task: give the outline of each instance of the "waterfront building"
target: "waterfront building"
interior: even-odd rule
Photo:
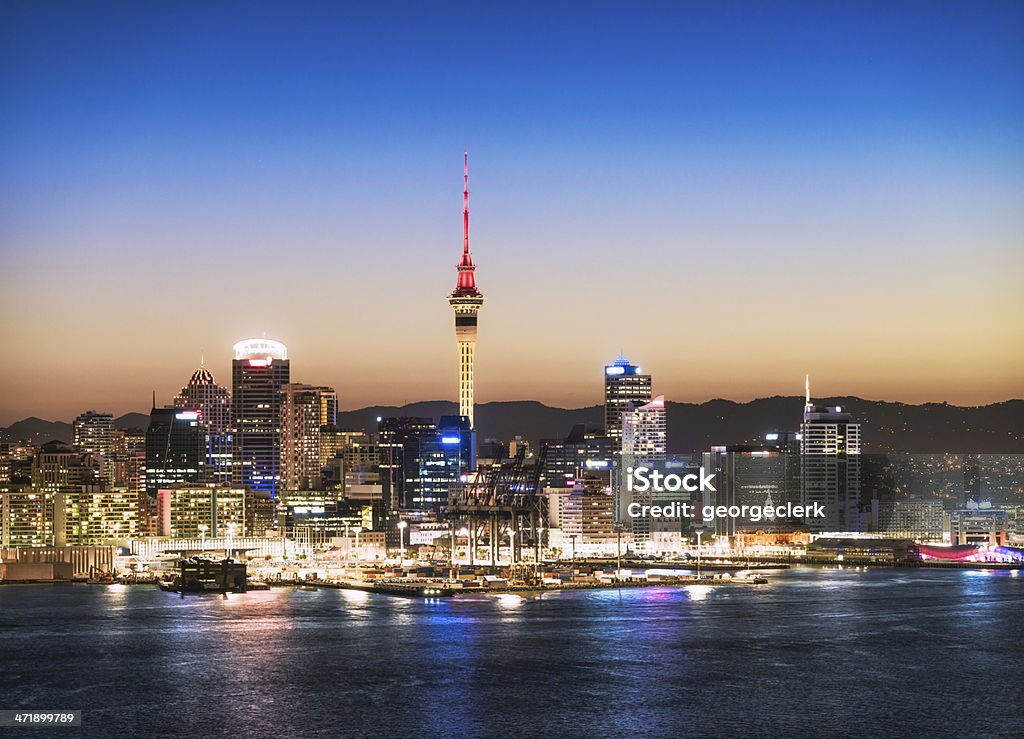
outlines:
[[[157,535],[178,538],[188,538],[236,536],[240,537],[249,536],[251,529],[251,511],[254,501],[253,493],[243,488],[212,483],[202,484],[183,483],[160,488],[157,492]]]
[[[53,509],[55,494],[41,490],[29,485],[7,484],[0,487],[0,547],[31,547],[48,546],[54,543],[53,532],[54,513]]]
[[[713,446],[709,453],[703,453],[701,465],[706,472],[714,474],[714,492],[704,491],[696,500],[701,505],[759,508],[785,506],[789,503],[796,505],[800,502],[800,462],[798,442],[793,436],[777,433],[768,434],[763,444],[747,445]],[[716,517],[712,526],[714,535],[731,539],[740,533],[754,531],[790,531],[796,526],[802,526],[802,521],[771,517],[756,517],[749,515],[733,517]]]
[[[275,498],[281,486],[281,421],[282,387],[290,383],[290,363],[285,345],[269,339],[246,339],[235,344],[232,365],[232,484],[269,492]]]
[[[878,532],[887,535],[924,541],[941,541],[944,531],[944,508],[942,499],[899,499],[878,502]]]
[[[979,503],[969,500],[966,508],[951,511],[949,517],[949,540],[952,545],[974,544],[978,545],[999,546],[1006,545],[1009,515],[1007,511],[991,508],[991,504]]]
[[[119,544],[140,534],[144,517],[141,500],[137,491],[126,488],[110,488],[98,485],[83,485],[78,489],[57,493],[54,497],[54,542],[56,546],[72,545],[77,546],[90,545]]]

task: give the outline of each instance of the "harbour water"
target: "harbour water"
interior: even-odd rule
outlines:
[[[536,595],[477,595],[435,600],[401,598],[355,591],[282,589],[233,595],[178,596],[149,586],[36,585],[0,587],[0,709],[81,709],[83,729],[5,730],[13,736],[73,731],[90,736],[530,736],[1023,736],[1024,726],[1024,576],[1014,571],[796,569],[771,573],[768,586],[609,589]]]

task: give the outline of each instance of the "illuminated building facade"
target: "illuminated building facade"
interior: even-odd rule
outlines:
[[[800,441],[801,463],[801,504],[808,505],[821,504],[825,512],[823,517],[806,518],[804,522],[813,533],[857,530],[860,526],[858,510],[860,496],[861,448],[860,425],[852,421],[850,413],[844,412],[840,406],[821,406],[812,404],[808,379]]]
[[[589,461],[591,469],[602,464],[606,469],[610,469],[613,458],[613,443],[602,427],[589,427],[583,424],[576,424],[565,439],[550,439],[542,440],[542,447],[547,449],[542,481],[545,486],[556,488],[573,486],[575,480],[581,476]]]
[[[201,366],[194,372],[188,382],[174,399],[173,404],[177,408],[199,410],[200,420],[206,436],[206,450],[205,475],[207,480],[215,482],[231,482],[232,442],[231,430],[232,420],[231,400],[228,389],[217,384],[213,375],[201,361]]]
[[[101,466],[103,475],[109,479],[112,475],[113,417],[110,413],[99,413],[91,410],[83,413],[73,420],[73,438],[72,445],[80,452],[94,455],[102,459]]]
[[[235,344],[232,366],[232,484],[268,492],[276,498],[281,484],[281,424],[282,387],[290,383],[290,363],[287,357],[287,348],[281,342],[265,339],[246,339]]]
[[[205,466],[207,457],[206,436],[199,411],[174,407],[152,408],[146,436],[146,458],[145,481],[148,498],[155,498],[158,489],[180,483],[195,483],[205,479]]]
[[[333,388],[300,384],[282,385],[281,424],[281,453],[282,489],[289,490],[312,489],[321,487],[321,429],[335,426],[337,414],[337,395]]]
[[[242,537],[248,535],[251,529],[251,519],[252,493],[241,487],[212,484],[181,484],[159,489],[157,493],[157,509],[158,535],[176,538],[191,538]]]
[[[625,468],[665,461],[667,453],[667,417],[664,396],[660,395],[644,405],[628,404],[621,414],[621,464]],[[648,517],[639,516],[630,519],[633,540],[639,547],[646,547],[651,540],[652,522]],[[631,497],[632,501],[645,505],[652,505],[652,492],[634,492]],[[621,522],[621,500],[620,505],[615,512]],[[615,496],[619,501],[620,495]]]
[[[347,492],[352,485],[371,485],[380,483],[380,461],[378,445],[369,432],[339,429],[328,425],[320,430],[320,469],[328,469],[331,485],[340,485],[343,493]]]
[[[0,488],[0,547],[20,547],[49,546],[53,544],[54,502],[55,494],[41,491],[30,486],[18,485],[6,485]]]
[[[626,358],[620,357],[612,364],[604,367],[605,431],[612,443],[612,451],[617,452],[622,451],[622,421],[623,415],[629,407],[646,404],[652,400],[652,376],[642,374],[641,368],[631,364]]]
[[[949,539],[951,545],[975,545],[1002,546],[1007,543],[1007,532],[1009,516],[1007,511],[977,506],[971,507],[973,501],[969,501],[968,508],[951,511],[949,517]]]
[[[138,429],[115,430],[112,437],[113,470],[112,485],[116,487],[127,487],[141,494],[145,492],[144,480],[145,476],[145,431]]]
[[[407,417],[380,419],[379,428],[380,472],[384,498],[394,507],[419,510],[438,510],[449,502],[449,497],[459,483],[462,474],[473,468],[473,432],[468,418],[460,416],[443,416],[436,425],[432,419]]]
[[[447,299],[454,312],[456,337],[459,356],[459,414],[469,419],[470,428],[474,427],[474,356],[477,333],[477,315],[484,302],[484,296],[475,284],[475,267],[470,250],[469,227],[468,183],[468,152],[464,161],[464,198],[463,219],[464,233],[462,257],[457,267],[457,286]]]
[[[56,545],[97,545],[121,543],[140,534],[140,522],[144,519],[138,492],[124,488],[107,489],[101,486],[84,485],[79,490],[56,494],[54,502],[54,537]]]
[[[878,502],[878,532],[889,535],[928,541],[940,541],[944,532],[944,507],[942,499],[902,499]]]

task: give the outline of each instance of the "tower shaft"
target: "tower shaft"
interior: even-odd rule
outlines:
[[[456,337],[459,354],[459,415],[467,417],[470,422],[470,426],[474,428],[474,357],[477,332],[477,315],[483,303],[484,297],[475,282],[475,265],[472,259],[469,240],[468,165],[468,152],[464,158],[463,227],[463,247],[460,262],[456,265],[457,273],[457,284],[455,290],[449,295],[448,300],[454,311]]]

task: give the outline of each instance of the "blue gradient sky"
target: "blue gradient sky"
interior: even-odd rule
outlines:
[[[461,153],[471,151],[473,247],[485,296],[478,349],[478,401],[531,398],[568,406],[598,402],[601,365],[622,351],[654,374],[656,389],[675,401],[801,393],[804,372],[811,371],[816,392],[908,401],[945,400],[969,405],[1024,395],[1024,6],[1020,3],[387,3],[7,3],[0,6],[0,234],[2,338],[12,350],[0,367],[0,424],[31,414],[63,419],[90,407],[118,412],[146,407],[152,387],[168,401],[204,354],[215,374],[227,381],[231,343],[263,332],[289,345],[296,380],[336,385],[345,407],[455,396],[456,355],[448,305],[460,243]]]

